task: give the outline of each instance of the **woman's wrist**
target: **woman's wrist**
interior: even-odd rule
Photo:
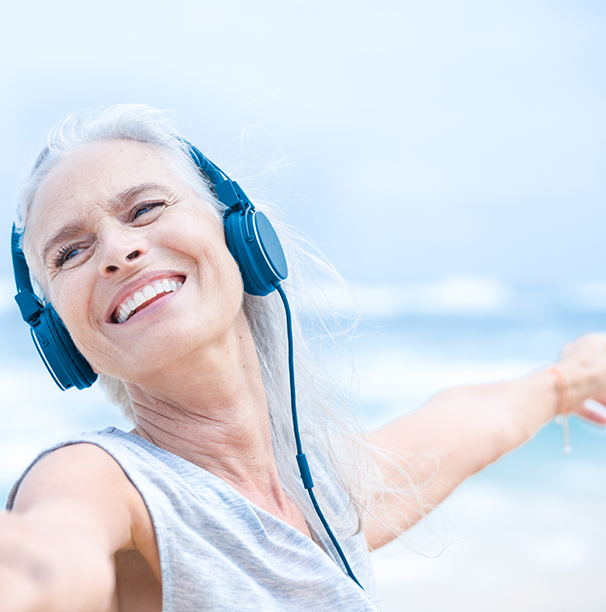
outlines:
[[[568,379],[563,373],[561,368],[556,365],[552,365],[545,369],[553,378],[556,386],[558,398],[554,415],[563,415],[568,414],[569,410],[568,401],[569,403],[569,383]]]

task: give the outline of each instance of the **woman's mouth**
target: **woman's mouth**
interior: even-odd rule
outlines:
[[[120,324],[125,322],[137,312],[164,295],[176,291],[182,286],[183,282],[178,278],[165,278],[154,281],[135,292],[119,305],[112,315],[112,320],[116,323]]]

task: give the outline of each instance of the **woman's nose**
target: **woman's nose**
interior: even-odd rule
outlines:
[[[149,248],[146,240],[139,236],[138,232],[130,230],[112,232],[103,237],[102,252],[98,271],[101,276],[108,277],[115,275],[121,271],[128,271],[139,265],[144,257],[148,252]]]

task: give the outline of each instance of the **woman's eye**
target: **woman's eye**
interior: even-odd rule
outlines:
[[[58,255],[55,261],[56,268],[59,268],[66,264],[69,260],[75,257],[79,254],[84,250],[84,246],[77,244],[73,245],[66,245],[60,248]]]
[[[159,212],[164,205],[164,201],[160,201],[156,202],[145,202],[138,205],[131,211],[131,216],[132,222],[140,218],[152,214],[150,213]]]

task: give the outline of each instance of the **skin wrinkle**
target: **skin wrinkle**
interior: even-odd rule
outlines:
[[[50,250],[58,244],[62,242],[70,241],[76,236],[84,232],[86,225],[80,221],[76,221],[65,226],[45,243],[41,251],[40,258],[43,262],[46,262]]]
[[[81,219],[76,222],[69,224],[47,241],[39,257],[46,267],[51,278],[60,272],[55,265],[55,257],[50,261],[48,260],[49,252],[54,246],[58,246],[59,241],[66,242],[76,242],[80,235],[86,233],[87,223]],[[157,190],[161,192],[166,200],[166,205],[169,206],[183,197],[181,194],[171,192],[167,187]],[[113,206],[108,210],[115,209],[117,216],[121,211],[121,209]],[[137,188],[132,190],[141,193],[147,190]],[[105,212],[102,206],[95,204],[101,212]],[[100,241],[99,247],[104,247],[103,241]],[[93,215],[89,212],[86,217],[90,218]],[[80,242],[84,241],[86,237],[80,238]],[[88,248],[95,246],[95,241]],[[90,225],[90,219],[87,224]]]
[[[147,192],[159,192],[170,201],[178,198],[178,194],[173,194],[171,190],[166,186],[156,183],[144,183],[128,189],[111,200],[107,204],[107,208],[117,213],[124,211],[133,200]],[[79,221],[74,223],[68,224],[45,242],[40,254],[40,258],[48,265],[47,258],[50,250],[61,242],[66,242],[71,240],[79,234],[85,232],[86,225]]]

